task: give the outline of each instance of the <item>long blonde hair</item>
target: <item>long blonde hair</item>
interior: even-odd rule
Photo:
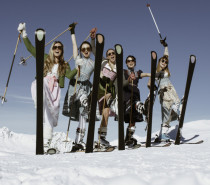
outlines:
[[[169,64],[169,60],[167,55],[165,55],[159,59],[156,71],[159,72],[161,71],[160,63],[162,59],[163,61],[163,59],[166,60]],[[168,67],[168,63],[165,69],[164,70],[163,68],[164,72],[167,72],[169,77],[171,76],[169,75],[171,75]]]
[[[59,76],[63,76],[65,73],[67,65],[67,62],[64,61],[64,58],[63,53],[64,55],[63,45],[60,41],[56,41],[51,45],[47,59],[44,62],[44,76],[46,76],[48,72],[50,72],[51,71],[53,66],[55,63],[55,58],[53,52],[53,47],[56,43],[60,43],[62,46],[62,52],[60,57],[59,62],[58,72]]]

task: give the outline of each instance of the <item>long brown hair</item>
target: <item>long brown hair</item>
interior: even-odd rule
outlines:
[[[44,63],[44,76],[46,76],[48,72],[50,72],[51,71],[53,66],[55,63],[55,58],[53,52],[53,47],[56,43],[60,43],[62,46],[62,52],[60,57],[59,62],[58,72],[59,76],[63,76],[65,73],[67,65],[67,62],[64,61],[64,58],[63,53],[64,55],[63,45],[60,41],[57,41],[53,42],[53,43],[50,48],[48,57],[47,58]]]
[[[165,55],[159,59],[156,71],[159,72],[161,71],[160,63],[162,59],[163,61],[163,59],[166,60],[169,64],[169,60],[167,55]],[[166,67],[164,70],[166,73],[167,71],[169,78],[170,76],[171,75],[168,67],[168,63]]]

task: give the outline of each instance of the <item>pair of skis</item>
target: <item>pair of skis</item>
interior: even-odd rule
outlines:
[[[89,124],[87,140],[86,147],[86,153],[92,153],[93,151],[94,136],[95,126],[96,110],[98,91],[99,83],[102,59],[104,46],[104,36],[100,34],[96,34],[96,48],[95,65],[93,83],[93,89],[91,99],[91,103],[90,105],[91,109],[89,117]],[[125,150],[124,135],[124,117],[123,112],[124,114],[123,105],[123,54],[123,49],[121,45],[116,43],[115,48],[116,58],[117,74],[118,94],[118,134],[119,138],[118,142],[118,149],[121,150]]]
[[[183,127],[184,120],[187,103],[192,79],[196,62],[196,56],[194,55],[190,55],[190,56],[187,79],[186,83],[185,92],[183,100],[182,109],[180,115],[178,129],[175,142],[176,145],[179,145],[181,140],[181,131]],[[151,77],[150,96],[149,107],[147,123],[147,132],[146,143],[146,147],[151,147],[151,140],[152,122],[152,115],[153,109],[154,95],[155,77],[157,60],[157,56],[156,52],[152,51],[151,54]]]

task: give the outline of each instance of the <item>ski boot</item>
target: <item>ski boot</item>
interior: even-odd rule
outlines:
[[[58,153],[57,152],[57,150],[56,149],[51,147],[51,143],[52,139],[44,139],[44,153],[46,154],[50,154],[50,155]]]
[[[136,144],[137,146],[137,141],[133,136],[133,135],[135,131],[135,126],[131,126],[133,127],[128,128],[130,127],[127,127],[125,141],[125,145],[129,147],[127,148],[131,148],[135,146]]]
[[[100,127],[98,130],[98,135],[99,139],[98,137],[100,145],[101,146],[105,148],[109,148],[107,147],[111,146],[109,142],[109,141],[106,140],[107,131],[107,127]]]
[[[83,129],[77,128],[75,142],[73,147],[72,148],[71,152],[84,151],[85,149],[85,142],[84,144],[83,139],[85,135],[85,129]]]
[[[169,125],[165,124],[161,124],[161,127],[159,135],[155,140],[155,142],[170,142],[170,136],[167,134],[169,129]]]
[[[74,143],[74,145],[71,150],[71,152],[75,152],[84,151],[85,150],[84,143]]]

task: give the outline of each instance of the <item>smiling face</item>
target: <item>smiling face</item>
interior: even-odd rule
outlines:
[[[56,58],[60,58],[61,54],[62,56],[63,50],[63,45],[61,43],[57,42],[57,44],[56,42],[52,48],[54,57]]]
[[[89,44],[85,43],[84,44],[83,43],[81,47],[81,51],[82,55],[86,58],[89,58],[91,53],[91,48]]]
[[[107,58],[111,63],[115,64],[116,60],[116,55],[114,50],[112,49],[110,49],[108,50],[106,56],[107,54]]]
[[[159,62],[161,70],[162,69],[163,70],[167,68],[168,64],[168,60],[166,58],[162,57]]]
[[[126,61],[127,66],[129,69],[133,69],[135,67],[136,63],[136,62],[133,57],[128,57]]]

